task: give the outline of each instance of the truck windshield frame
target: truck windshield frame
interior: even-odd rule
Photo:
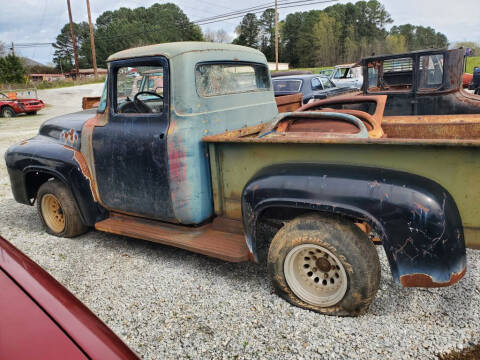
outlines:
[[[229,61],[214,61],[210,62],[202,62],[195,65],[195,79],[196,91],[199,96],[204,98],[253,92],[272,91],[272,85],[270,79],[268,67],[264,64],[251,62]],[[254,74],[254,78],[247,78],[248,74]],[[243,84],[244,88],[242,89],[242,80],[248,84]],[[254,71],[247,71],[249,66]],[[235,69],[235,71],[225,71],[228,69]],[[234,68],[244,68],[238,71]],[[233,74],[238,76],[230,76]],[[240,79],[243,75],[244,79]]]
[[[104,113],[107,105],[107,99],[108,81],[108,74],[105,79],[104,86],[100,100],[97,110],[98,113]]]

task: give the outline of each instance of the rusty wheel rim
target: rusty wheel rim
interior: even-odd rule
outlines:
[[[53,231],[57,233],[61,233],[65,227],[65,217],[60,203],[54,195],[50,194],[47,194],[42,197],[41,204],[42,215],[45,222],[48,227]]]
[[[297,297],[309,304],[322,307],[327,307],[335,305],[343,299],[347,290],[348,280],[344,267],[337,257],[327,249],[321,246],[314,244],[303,244],[293,248],[287,255],[284,262],[284,272],[287,283],[290,288]]]

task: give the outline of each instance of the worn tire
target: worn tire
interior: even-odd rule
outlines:
[[[47,232],[52,235],[70,238],[85,233],[89,228],[83,224],[78,207],[69,188],[62,182],[58,180],[50,180],[41,185],[37,193],[36,201],[37,203],[37,209],[42,222]],[[43,209],[42,204],[47,202],[43,199],[46,197],[52,199],[52,196],[58,203],[64,219],[64,226],[61,230],[52,228],[49,224],[48,215],[48,209]]]
[[[8,106],[6,106],[2,108],[1,113],[2,117],[6,118],[15,117],[16,115],[15,111],[10,107]]]
[[[344,316],[358,316],[365,312],[374,298],[378,289],[380,280],[380,265],[378,255],[374,245],[368,238],[353,222],[340,218],[323,217],[318,215],[305,215],[291,221],[278,231],[271,243],[268,255],[268,271],[274,286],[278,294],[292,304],[296,306],[329,315]],[[317,246],[325,249],[335,256],[344,269],[343,276],[346,276],[346,289],[344,295],[336,303],[324,307],[307,302],[299,298],[288,284],[285,274],[284,265],[288,254],[298,252],[301,247],[305,246]],[[299,265],[297,272],[301,272]],[[316,283],[308,286],[316,286]]]

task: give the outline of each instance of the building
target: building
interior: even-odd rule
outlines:
[[[30,81],[34,82],[45,81],[51,82],[54,81],[61,80],[65,80],[65,74],[37,74],[33,73],[28,75]]]
[[[94,76],[94,72],[93,68],[89,68],[87,69],[79,69],[79,78],[93,78]],[[97,68],[97,75],[100,76],[106,76],[107,74],[107,69],[103,68]],[[68,73],[67,72],[67,76],[74,78],[75,78],[75,70],[73,70]]]

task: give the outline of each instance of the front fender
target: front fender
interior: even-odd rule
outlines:
[[[418,286],[427,287],[447,286],[456,282],[466,273],[466,254],[462,223],[456,204],[447,190],[437,183],[429,179],[409,173],[384,169],[344,165],[284,164],[269,167],[262,170],[253,177],[244,188],[242,196],[242,212],[247,241],[252,252],[257,257],[255,232],[258,218],[264,210],[270,207],[290,207],[307,209],[345,216],[355,219],[367,221],[381,237],[394,280],[406,287]]]
[[[5,159],[10,178],[12,190],[15,200],[21,203],[31,204],[26,178],[28,174],[35,173],[50,174],[54,177],[63,182],[69,187],[78,205],[82,220],[87,226],[93,226],[95,222],[104,217],[105,210],[97,203],[93,183],[93,179],[90,175],[88,167],[85,160],[80,152],[71,147],[52,141],[42,136],[38,136],[30,140],[24,141],[10,147],[5,154]]]

